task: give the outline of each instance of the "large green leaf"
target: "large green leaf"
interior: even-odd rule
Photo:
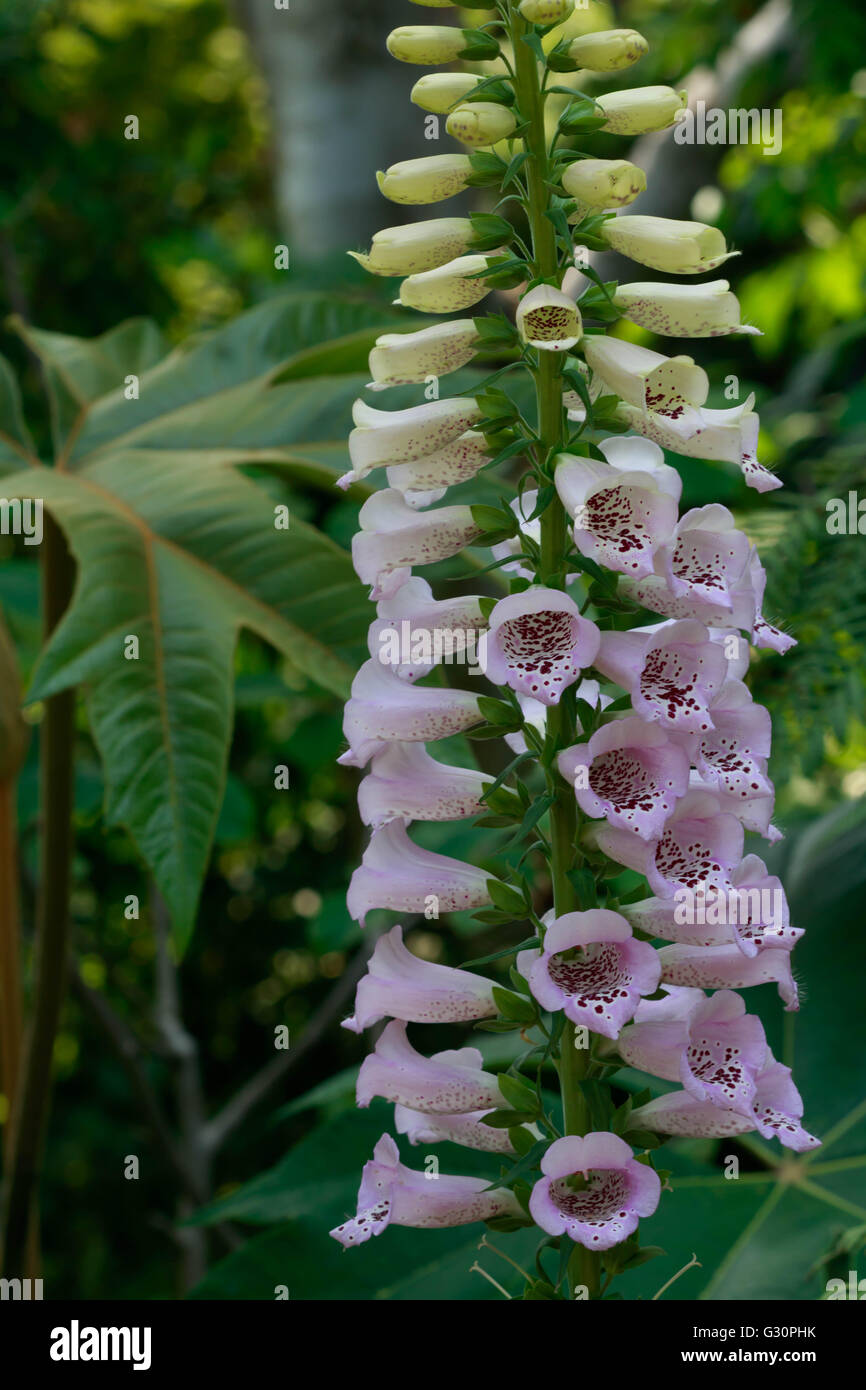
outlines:
[[[299,519],[278,530],[272,500],[237,466],[273,463],[323,487],[343,468],[352,402],[365,383],[364,359],[374,335],[391,322],[374,306],[305,294],[269,301],[221,329],[167,355],[153,324],[133,320],[90,342],[32,329],[20,330],[42,361],[51,397],[58,456],[52,469],[36,459],[22,422],[12,372],[0,366],[0,404],[5,412],[0,457],[6,495],[40,497],[64,531],[79,568],[72,603],[37,666],[28,698],[40,700],[79,682],[87,691],[92,729],[104,763],[108,818],[128,827],[168,904],[182,940],[190,930],[221,804],[232,721],[232,663],[238,629],[249,628],[280,650],[296,669],[341,697],[346,695],[370,615],[347,551]],[[127,400],[125,382],[137,378],[137,396]]]

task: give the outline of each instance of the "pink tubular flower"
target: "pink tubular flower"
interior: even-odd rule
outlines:
[[[392,820],[380,829],[374,830],[360,865],[354,870],[347,895],[347,906],[352,918],[364,926],[368,911],[382,909],[422,914],[433,901],[437,913],[477,908],[490,903],[487,885],[491,874],[458,860],[423,849],[409,839],[403,820]]]
[[[393,1020],[384,1030],[377,1041],[375,1049],[362,1063],[357,1082],[356,1097],[359,1107],[367,1107],[375,1096],[426,1114],[450,1115],[494,1108],[503,1103],[496,1076],[483,1071],[481,1052],[471,1047],[437,1053],[428,1059],[414,1049],[407,1038],[405,1021]]]
[[[600,635],[595,624],[581,617],[574,601],[562,591],[535,586],[499,601],[490,614],[486,675],[496,684],[506,684],[519,693],[538,700],[547,706],[557,704],[564,689],[577,680],[583,668],[591,665],[598,647]]]
[[[666,554],[668,583],[675,594],[701,599],[729,612],[733,609],[733,594],[748,565],[752,549],[748,538],[736,529],[733,516],[725,506],[715,503],[685,512],[678,524],[673,548]]]
[[[679,890],[673,898],[652,897],[623,907],[623,913],[635,928],[657,938],[693,947],[733,945],[747,957],[753,957],[763,950],[782,949],[789,952],[804,933],[791,925],[788,905],[780,880],[769,874],[763,861],[757,855],[747,855],[730,874],[731,890],[715,894],[703,894],[699,901],[691,890]]]
[[[485,1110],[453,1115],[427,1115],[397,1104],[394,1113],[394,1123],[397,1134],[405,1134],[410,1144],[433,1144],[447,1141],[475,1150],[503,1154],[515,1154],[508,1130],[493,1128],[480,1122],[491,1111]]]
[[[652,1168],[635,1160],[631,1149],[622,1139],[610,1132],[596,1132],[583,1137],[569,1136],[553,1141],[540,1162],[544,1177],[534,1185],[530,1199],[530,1211],[536,1224],[551,1235],[567,1234],[572,1240],[591,1250],[606,1250],[626,1239],[636,1229],[640,1218],[652,1215],[658,1206],[661,1188],[659,1176]],[[570,1183],[572,1178],[585,1179],[579,1187]]]
[[[358,805],[363,823],[379,828],[392,820],[445,821],[467,818],[481,813],[486,809],[479,798],[494,779],[489,775],[473,770],[441,764],[431,757],[423,744],[392,742],[374,755],[368,774],[358,787]]]
[[[585,912],[571,912],[550,921],[540,953],[530,949],[517,956],[517,968],[528,981],[531,992],[544,1009],[553,1012],[562,1010],[573,1023],[610,1038],[616,1038],[621,1028],[633,1016],[642,996],[654,993],[660,981],[659,951],[633,938],[631,926],[621,914],[600,908]]]
[[[689,760],[687,754],[659,727],[635,716],[611,721],[593,734],[587,744],[575,745],[559,754],[558,765],[561,776],[573,786],[578,804],[587,815],[594,818],[605,817],[609,825],[633,833],[646,841],[660,836],[679,799],[687,793],[689,782]]]
[[[727,663],[721,645],[712,641],[706,626],[694,620],[681,620],[663,624],[650,629],[603,633],[594,664],[599,671],[627,691],[635,711],[641,718],[678,732],[702,733],[712,727],[710,703],[725,681]]]
[[[386,1134],[377,1142],[372,1160],[365,1164],[359,1191],[357,1215],[331,1230],[330,1235],[346,1248],[361,1244],[384,1231],[390,1224],[421,1228],[452,1227],[507,1215],[522,1216],[522,1207],[509,1189],[491,1189],[487,1179],[439,1174],[435,1180],[402,1164],[396,1142]]]
[[[351,697],[345,706],[343,731],[350,748],[337,760],[344,766],[363,767],[390,742],[426,742],[450,736],[481,722],[476,695],[448,688],[416,686],[398,678],[390,668],[371,658],[359,670],[353,682]]]
[[[747,537],[736,529],[733,517],[726,507],[714,503],[685,513],[678,524],[672,544],[658,551],[654,560],[655,573],[641,580],[626,577],[622,583],[623,591],[645,606],[670,618],[699,620],[710,626],[722,626],[752,630],[757,610],[755,575],[750,567],[752,548]]]
[[[679,889],[689,889],[699,898],[709,892],[725,891],[731,887],[730,872],[742,858],[744,839],[743,827],[736,818],[723,810],[719,798],[712,793],[700,790],[691,790],[680,799],[659,836],[647,841],[642,840],[631,831],[608,825],[594,825],[587,833],[587,838],[612,859],[646,876],[654,893],[661,897],[672,898]]]
[[[457,659],[472,664],[487,626],[481,607],[480,596],[470,595],[436,601],[427,581],[419,576],[408,577],[390,597],[380,599],[377,605],[377,616],[368,629],[368,649],[371,656],[390,668],[403,680],[414,681],[429,673],[440,662],[450,663]]]
[[[708,998],[698,989],[666,985],[667,999],[641,1002],[633,1022],[624,1029],[618,1041],[618,1051],[625,1062],[641,1071],[682,1084],[696,1099],[751,1117],[756,1094],[756,1078],[765,1063],[768,1049],[761,1020],[746,1013],[744,1001],[730,990],[722,990]]]
[[[480,534],[480,527],[474,522],[470,506],[451,506],[420,513],[408,505],[400,492],[388,488],[369,497],[359,512],[360,531],[352,538],[352,557],[355,570],[362,582],[371,584],[371,598],[391,597],[408,577],[414,564],[426,565],[455,555]]]
[[[574,521],[574,540],[581,553],[612,570],[640,577],[652,573],[654,552],[671,540],[677,522],[677,507],[682,485],[677,471],[664,464],[662,451],[647,441],[614,437],[600,446],[608,462],[565,454],[558,456],[554,478],[560,501]]]
[[[359,982],[356,993],[354,1016],[344,1021],[342,1026],[358,1034],[385,1016],[409,1022],[429,1023],[462,1022],[490,1017],[497,1013],[490,981],[477,974],[425,961],[412,954],[403,943],[402,928],[398,925],[378,939],[365,976]]]
[[[749,958],[735,945],[701,946],[677,943],[663,948],[657,953],[662,967],[662,980],[666,983],[703,989],[738,989],[771,982],[776,983],[787,1012],[799,1009],[797,988],[792,972],[790,951],[778,946],[764,949]]]
[[[630,1121],[635,1127],[661,1133],[687,1137],[722,1137],[741,1134],[757,1130],[765,1139],[778,1138],[782,1145],[797,1152],[803,1152],[820,1147],[820,1141],[802,1127],[803,1102],[791,1078],[790,1069],[770,1058],[755,1080],[755,1094],[751,1115],[747,1116],[735,1110],[727,1110],[697,1098],[685,1090],[674,1091],[657,1098],[633,1111]]]

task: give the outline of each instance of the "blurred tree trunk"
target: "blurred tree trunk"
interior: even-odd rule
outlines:
[[[269,87],[272,107],[274,179],[280,228],[292,255],[304,259],[365,243],[374,231],[394,220],[377,189],[374,172],[397,159],[435,152],[436,146],[425,146],[422,111],[408,105],[408,92],[421,71],[393,61],[384,47],[388,31],[417,17],[399,0],[289,0],[289,9],[276,9],[275,0],[235,0],[235,7]]]

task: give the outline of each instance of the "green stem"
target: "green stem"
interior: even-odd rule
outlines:
[[[5,1211],[5,1232],[2,1268],[4,1277],[20,1277],[26,1265],[28,1227],[38,1189],[45,1129],[51,1090],[53,1051],[65,993],[68,940],[73,801],[74,689],[53,696],[47,703],[40,731],[40,797],[42,826],[38,898],[36,914],[33,1010],[20,1087],[12,1120],[12,1160],[8,1178]],[[42,548],[43,626],[46,640],[65,613],[72,593],[74,566],[61,531],[49,517],[46,522]]]
[[[549,205],[547,140],[544,125],[544,105],[536,57],[522,37],[533,29],[519,14],[511,0],[511,30],[515,56],[515,86],[518,108],[531,127],[524,138],[531,157],[526,163],[528,199],[527,213],[532,237],[535,276],[560,282],[555,228],[545,214]],[[552,765],[550,773],[555,799],[550,811],[551,871],[555,914],[561,915],[578,907],[575,891],[569,875],[577,856],[577,816],[574,794]],[[560,1040],[559,1078],[566,1135],[584,1135],[590,1127],[585,1097],[580,1084],[589,1069],[589,1050],[575,1047],[575,1027],[567,1021]],[[562,442],[563,426],[561,359],[558,353],[539,351],[535,379],[541,459],[547,462]],[[565,588],[564,560],[568,546],[568,518],[557,496],[541,515],[541,580],[550,586]],[[578,1246],[568,1265],[568,1286],[571,1297],[577,1285],[587,1285],[591,1299],[599,1297],[600,1263],[597,1255]],[[548,746],[559,750],[577,742],[577,731],[564,703],[547,709]]]

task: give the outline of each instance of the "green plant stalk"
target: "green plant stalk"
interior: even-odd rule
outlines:
[[[534,28],[518,14],[515,0],[511,0],[510,12],[517,104],[531,127],[524,138],[531,157],[526,161],[528,202],[527,212],[532,240],[535,275],[559,283],[559,267],[554,226],[546,215],[549,204],[547,182],[549,173],[543,99],[536,56],[522,38]],[[553,766],[550,770],[556,798],[550,810],[551,870],[555,913],[559,915],[577,908],[576,895],[569,875],[577,855],[577,816],[574,795]],[[563,415],[560,353],[539,351],[535,377],[540,457],[547,460],[562,443]],[[567,1020],[560,1039],[559,1077],[566,1134],[585,1135],[590,1127],[585,1098],[580,1085],[589,1067],[589,1050],[575,1047],[575,1027]],[[556,496],[541,516],[541,579],[551,587],[565,588],[563,563],[568,541],[568,519],[561,503]],[[591,1299],[599,1297],[600,1263],[598,1255],[577,1245],[568,1265],[568,1284],[570,1296],[578,1285],[586,1285]],[[561,750],[577,740],[576,728],[570,727],[567,711],[560,703],[547,709],[547,725],[549,745]]]
[[[28,1227],[37,1193],[51,1088],[53,1052],[66,988],[73,802],[74,689],[54,695],[47,703],[40,731],[40,791],[41,821],[40,872],[36,918],[33,1007],[20,1086],[12,1118],[11,1163],[7,1181],[2,1269],[4,1277],[21,1277],[27,1260]],[[53,520],[47,517],[42,548],[43,628],[46,641],[62,617],[72,595],[74,566],[62,533]]]

